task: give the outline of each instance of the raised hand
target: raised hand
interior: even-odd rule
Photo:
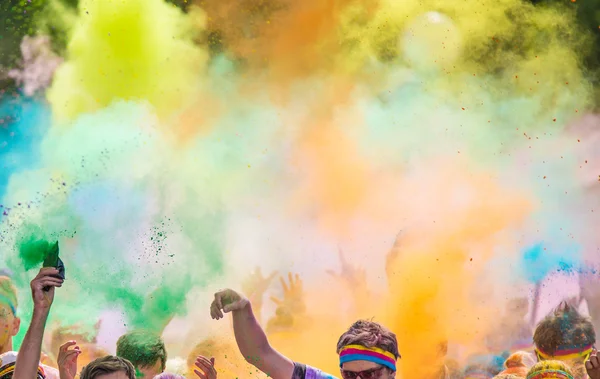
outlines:
[[[198,356],[195,362],[195,366],[199,369],[193,372],[201,379],[217,379],[217,373],[214,366],[215,361],[214,357],[209,359],[203,356]]]
[[[283,298],[279,299],[275,297],[271,297],[271,299],[278,307],[282,307],[288,309],[293,314],[303,313],[306,309],[304,301],[304,296],[302,282],[298,274],[294,275],[292,273],[288,273],[289,286],[281,276],[280,281],[283,291]]]
[[[268,277],[264,277],[261,271],[260,267],[257,267],[253,273],[244,281],[242,285],[242,289],[247,296],[254,302],[258,302],[262,301],[262,297],[268,288],[273,279],[277,275],[277,271],[273,271]]]
[[[54,297],[56,287],[61,287],[64,281],[64,280],[57,276],[59,272],[56,268],[42,268],[36,277],[30,283],[34,305],[34,310],[43,310],[48,311],[52,304]]]
[[[340,247],[338,251],[341,264],[341,270],[340,275],[331,270],[326,271],[328,274],[341,281],[353,289],[362,288],[360,287],[366,288],[366,273],[364,269],[354,267],[347,261],[343,252]]]
[[[392,247],[387,256],[387,261],[389,262],[395,260],[398,256],[401,250],[402,242],[404,234],[405,233],[401,230],[396,236],[394,243]]]
[[[214,299],[210,307],[210,312],[212,318],[217,320],[223,318],[225,313],[231,312],[245,308],[249,303],[248,299],[243,296],[235,291],[230,289],[226,289],[218,292],[214,294]]]
[[[77,373],[77,362],[78,358],[81,353],[80,349],[77,345],[76,341],[68,341],[60,347],[57,362],[60,375],[60,379],[74,379]],[[68,349],[72,347],[74,349]]]
[[[585,365],[587,373],[590,379],[600,379],[600,357],[598,357],[596,348],[594,349]]]
[[[401,250],[402,241],[404,233],[402,230],[397,234],[393,245],[391,249],[388,253],[386,257],[386,273],[390,283],[393,275],[396,262],[400,254]]]

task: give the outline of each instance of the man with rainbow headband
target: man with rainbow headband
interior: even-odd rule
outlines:
[[[588,377],[585,371],[585,363],[590,357],[594,349],[594,345],[596,341],[596,336],[594,328],[590,320],[579,313],[577,309],[565,303],[563,303],[555,310],[546,316],[537,326],[533,337],[538,361],[561,361],[570,366],[573,371],[574,379],[587,379]]]
[[[240,351],[247,361],[269,376],[274,379],[334,379],[334,377],[310,366],[294,362],[277,351],[270,345],[264,332],[254,316],[249,300],[233,290],[227,289],[216,293],[210,309],[212,319],[220,319],[224,317],[224,313],[232,312],[235,337]],[[396,370],[396,362],[399,356],[396,337],[394,333],[377,323],[369,321],[357,321],[338,339],[337,352],[340,357],[340,371],[343,379],[390,379],[395,378]]]

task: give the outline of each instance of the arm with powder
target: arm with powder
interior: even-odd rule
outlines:
[[[246,360],[260,370],[275,379],[291,379],[294,372],[294,363],[289,359],[278,352],[270,345],[265,333],[254,316],[250,302],[244,297],[232,290],[228,289],[216,293],[213,303],[211,305],[211,315],[213,319],[219,319],[224,317],[223,313],[227,313],[232,312],[235,337],[240,351]]]
[[[34,309],[31,323],[20,348],[13,376],[13,379],[29,379],[38,377],[38,370],[41,353],[41,348],[45,326],[54,297],[55,287],[62,287],[63,279],[56,277],[58,270],[54,268],[43,268],[36,277],[32,280],[31,285],[32,294],[34,305]]]

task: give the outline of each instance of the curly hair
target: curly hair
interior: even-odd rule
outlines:
[[[576,309],[565,302],[563,302],[552,312],[545,317],[536,327],[533,338],[536,347],[542,351],[550,355],[554,355],[556,351],[564,349],[572,349],[583,348],[587,346],[592,345],[596,342],[596,334],[593,326],[589,318],[583,316]]]
[[[343,334],[340,337],[337,344],[337,354],[347,345],[360,345],[369,348],[375,347],[386,351],[393,354],[396,359],[400,358],[400,354],[398,350],[398,345],[396,335],[388,329],[376,322],[365,320],[360,320],[352,324],[348,330]]]
[[[80,379],[94,379],[99,376],[113,373],[121,371],[125,372],[128,378],[129,379],[136,379],[135,370],[132,363],[125,359],[114,356],[106,356],[101,358],[100,358],[93,361],[83,368],[80,375]]]

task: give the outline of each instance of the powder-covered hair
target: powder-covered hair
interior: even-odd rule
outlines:
[[[94,379],[101,375],[104,375],[122,371],[127,375],[128,379],[136,379],[135,369],[130,361],[116,356],[106,356],[101,358],[100,358],[93,361],[83,368],[80,375],[80,379]]]
[[[137,330],[128,333],[120,337],[117,342],[117,356],[127,359],[137,368],[151,367],[160,361],[161,365],[161,370],[165,369],[167,358],[167,353],[164,343],[159,335],[145,330]]]
[[[518,377],[525,377],[530,369],[536,362],[533,356],[529,353],[523,351],[519,351],[514,353],[508,357],[504,364],[505,370],[501,372],[501,375],[514,375]]]
[[[558,350],[565,349],[581,348],[592,345],[596,342],[596,334],[590,319],[580,314],[575,307],[563,302],[554,311],[549,314],[537,325],[533,338],[536,347],[545,353],[552,355]]]
[[[16,310],[18,306],[17,295],[17,291],[10,278],[6,276],[0,276],[0,296],[6,298]],[[3,299],[0,298],[0,303],[4,303]]]
[[[525,378],[524,376],[520,376],[512,374],[500,374],[496,376],[492,379],[521,379]]]
[[[535,364],[530,370],[527,375],[528,378],[537,374],[545,370],[559,370],[564,372],[568,374],[572,377],[574,376],[572,371],[570,367],[565,363],[561,361],[553,360],[548,360],[544,361],[541,361]]]
[[[375,347],[386,351],[393,354],[397,360],[400,356],[396,335],[388,329],[380,324],[372,321],[364,320],[358,320],[344,333],[340,337],[337,344],[337,354],[347,345],[360,345],[369,348]]]

